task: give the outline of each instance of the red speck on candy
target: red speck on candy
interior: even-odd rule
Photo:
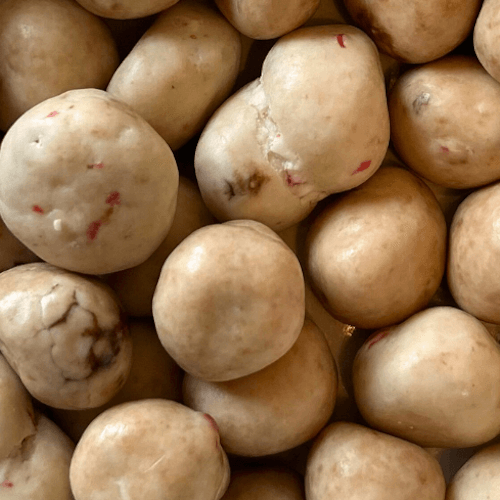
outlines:
[[[41,207],[37,205],[33,205],[32,210],[33,211],[37,213],[43,214],[44,212],[44,211]]]
[[[108,196],[106,199],[106,203],[112,206],[116,205],[120,205],[121,201],[120,200],[120,196],[119,192],[115,191],[108,195]]]
[[[59,112],[58,111],[54,111],[50,113],[47,115],[47,119],[49,117],[53,117],[59,114]]]
[[[344,43],[345,35],[343,34],[340,34],[336,35],[337,40],[341,48],[346,48]]]
[[[219,432],[219,429],[217,424],[215,420],[211,415],[204,413],[203,416],[209,423],[213,429],[217,432]]]
[[[1,484],[2,487],[11,488],[15,485],[11,482],[6,480],[2,483]]]
[[[277,134],[276,137],[279,138],[281,137],[281,134]]]
[[[287,185],[292,187],[298,185],[302,184],[305,182],[301,180],[299,176],[294,175],[290,175],[287,171],[287,175],[286,179]]]
[[[371,164],[371,160],[369,160],[361,163],[359,167],[354,171],[352,175],[363,171],[369,168]]]
[[[97,163],[95,164],[91,164],[87,165],[87,168],[90,169],[94,169],[94,168],[98,169],[102,169],[104,167],[103,163]]]
[[[87,231],[87,236],[89,240],[93,240],[95,239],[100,228],[102,224],[102,223],[99,219],[98,221],[94,221],[89,224]]]
[[[448,152],[450,151],[448,147],[444,146],[441,146],[441,150],[444,152]]]
[[[368,349],[369,349],[375,344],[387,336],[390,332],[390,330],[384,330],[384,331],[377,333],[373,336],[369,337],[367,341],[368,345]]]

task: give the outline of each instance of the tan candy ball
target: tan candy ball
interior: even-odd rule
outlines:
[[[225,382],[208,382],[186,375],[184,382],[184,400],[187,405],[197,410],[209,413],[218,422],[223,448],[230,453],[245,456],[262,456],[276,453],[293,448],[314,437],[325,425],[333,412],[337,391],[337,376],[335,364],[323,334],[312,321],[306,319],[302,332],[295,344],[284,356],[269,366],[248,376]]]
[[[386,500],[390,499],[407,500],[443,500],[445,493],[445,481],[438,461],[419,446],[389,435],[353,423],[337,422],[326,427],[314,442],[308,460],[305,478],[306,494],[307,500],[329,500],[333,499],[366,500]]]
[[[178,184],[178,170],[170,148],[145,120],[105,92],[93,89],[71,91],[47,100],[31,109],[14,124],[4,138],[0,152],[0,211],[6,225],[27,247],[47,262],[73,271],[91,274],[103,274],[138,265],[149,257],[165,237],[173,221]]]
[[[479,320],[461,310],[450,307],[434,307],[418,313],[399,325],[380,331],[366,342],[357,353],[353,369],[354,393],[359,410],[365,419],[372,427],[427,447],[459,448],[475,446],[486,442],[500,433],[500,347]]]
[[[0,6],[0,73],[2,77],[2,83],[0,87],[0,129],[6,130],[25,112],[40,102],[66,91],[79,88],[105,88],[119,64],[118,54],[111,33],[102,20],[89,13],[72,0],[3,0]]]
[[[498,232],[499,222],[500,184],[496,183],[490,186],[478,190],[469,195],[459,206],[454,216],[450,230],[447,276],[449,288],[457,304],[463,309],[483,321],[500,324],[500,265]]]
[[[187,372],[199,378],[215,381],[229,380],[250,374],[274,362],[290,349],[300,334],[305,314],[305,286],[302,272],[298,259],[275,232],[262,224],[252,221],[232,221],[202,228],[189,235],[168,257],[163,267],[153,299],[153,315],[160,340],[173,359]]]
[[[496,500],[500,491],[500,473],[498,465],[500,461],[500,444],[494,444],[484,448],[471,457],[456,474],[448,486],[446,496],[446,500]]]
[[[99,16],[114,19],[133,19],[147,16],[155,14],[174,5],[179,0],[75,0],[89,11]]]
[[[307,236],[306,249],[306,260],[313,287],[324,305],[337,320],[362,328],[379,328],[405,319],[425,306],[438,288],[444,272],[446,244],[446,226],[444,216],[432,192],[420,179],[403,169],[385,166],[363,185],[332,201],[312,224]]]
[[[495,110],[500,104],[500,84],[489,75],[474,57],[468,56],[449,56],[442,59],[409,70],[397,81],[389,97],[389,108],[391,119],[391,136],[396,149],[406,164],[420,175],[437,184],[451,188],[465,189],[484,185],[500,178],[500,162],[497,153],[500,142],[500,118]]]
[[[45,404],[60,408],[73,409],[97,407],[110,400],[124,384],[130,370],[131,360],[131,343],[121,309],[111,289],[101,283],[79,275],[65,271],[45,263],[36,263],[16,267],[0,274],[0,350],[31,394]]]
[[[473,40],[475,53],[481,64],[490,75],[498,81],[500,81],[500,53],[499,49],[500,37],[500,2],[497,0],[484,0],[474,28]]]
[[[219,500],[227,489],[230,472],[227,457],[220,445],[216,425],[212,418],[192,410],[178,403],[159,399],[152,399],[136,402],[126,403],[107,410],[91,423],[77,445],[70,467],[70,481],[75,500],[101,500],[118,498],[126,500],[207,500]]]

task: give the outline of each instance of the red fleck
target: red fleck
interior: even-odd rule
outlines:
[[[448,152],[450,151],[448,147],[444,146],[441,146],[441,150],[444,152]]]
[[[351,174],[353,175],[357,173],[361,172],[369,168],[371,164],[371,160],[369,160],[361,163],[360,166]]]
[[[102,169],[104,167],[103,163],[97,163],[95,164],[91,164],[87,165],[87,168],[90,169],[94,169],[94,168],[98,169]]]
[[[87,229],[86,235],[89,240],[93,240],[95,239],[100,228],[102,224],[103,223],[100,220],[91,222]]]
[[[115,191],[111,193],[110,193],[106,199],[106,203],[112,206],[116,205],[120,205],[121,201],[119,192]]]
[[[11,482],[6,480],[2,483],[1,482],[1,486],[8,488],[11,488],[15,485]]]
[[[345,43],[344,45],[345,35],[343,34],[339,34],[337,35],[336,36],[337,40],[341,48],[346,48]]]
[[[281,137],[281,134],[277,134],[276,137],[279,138]]]
[[[298,185],[305,183],[303,182],[305,181],[301,180],[299,176],[295,175],[290,175],[287,171],[287,175],[286,179],[287,185],[292,187]]]
[[[209,423],[213,430],[215,430],[217,434],[216,446],[218,450],[220,447],[220,441],[219,428],[215,420],[211,415],[204,413],[203,416]]]
[[[53,117],[59,114],[59,112],[58,111],[54,111],[50,113],[47,115],[47,119],[49,117]]]
[[[368,349],[369,349],[375,344],[387,336],[390,332],[390,330],[385,330],[378,332],[370,336],[367,340]]]
[[[44,211],[41,207],[37,205],[33,205],[32,210],[32,211],[42,214],[44,213]]]

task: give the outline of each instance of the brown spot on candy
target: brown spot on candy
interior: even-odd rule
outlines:
[[[42,214],[44,213],[44,211],[41,207],[37,205],[33,205],[32,210],[34,212]]]
[[[244,195],[254,196],[258,195],[263,185],[271,179],[258,169],[256,169],[250,176],[246,177],[236,173],[236,178],[234,182],[225,179],[225,188],[224,193],[228,198],[229,201],[236,196],[246,196]]]
[[[197,36],[193,34],[189,36],[191,37],[189,38],[193,39],[197,39]]]
[[[58,111],[54,111],[52,112],[47,115],[47,118],[53,117],[59,114],[59,112]]]
[[[337,41],[341,48],[346,48],[345,43],[345,35],[343,34],[338,34],[337,36],[336,34]]]
[[[10,481],[5,480],[5,481],[1,483],[1,485],[2,487],[11,488],[15,485]]]
[[[106,203],[112,206],[119,205],[121,204],[120,196],[119,192],[115,191],[111,193],[110,193],[106,199]]]
[[[444,152],[448,153],[450,151],[448,147],[445,146],[441,146],[441,150]]]
[[[369,160],[361,163],[360,165],[351,175],[361,172],[367,169],[371,166],[371,160]]]
[[[92,164],[88,164],[87,167],[89,169],[102,169],[104,166],[102,162],[98,163]]]
[[[94,221],[89,224],[86,234],[87,234],[87,238],[91,241],[93,241],[97,236],[99,230],[102,224],[102,223],[99,219],[98,221]]]
[[[387,336],[390,332],[390,330],[383,330],[383,331],[376,333],[368,338],[366,342],[367,344],[367,348],[369,349],[375,344]]]

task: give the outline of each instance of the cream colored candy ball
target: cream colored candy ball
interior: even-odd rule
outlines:
[[[74,500],[70,487],[69,476],[69,469],[75,445],[52,421],[40,414],[36,417],[36,433],[28,436],[8,458],[0,461],[0,497],[4,500]]]
[[[497,500],[500,487],[500,473],[498,468],[498,464],[500,460],[500,444],[497,443],[486,447],[473,455],[460,469],[455,475],[448,486],[446,494],[446,500]]]
[[[481,10],[474,26],[473,39],[475,53],[480,62],[487,72],[496,80],[500,82],[500,54],[499,50],[500,36],[500,2],[497,0],[485,0],[482,4]]]
[[[490,76],[473,56],[454,55],[411,69],[401,76],[390,93],[389,108],[391,119],[391,135],[395,148],[407,165],[423,177],[445,187],[462,189],[476,187],[487,184],[500,178],[500,161],[496,154],[500,141],[500,119],[493,110],[500,105],[500,84]]]
[[[97,407],[109,401],[123,386],[130,370],[131,362],[131,342],[121,308],[112,290],[103,284],[83,276],[65,271],[45,263],[35,263],[16,267],[0,274],[0,347],[3,354],[30,393],[44,404],[60,408],[76,409]]]
[[[313,322],[306,319],[302,332],[293,347],[282,357],[269,366],[248,376],[224,382],[208,382],[186,375],[184,382],[184,401],[189,407],[211,414],[218,424],[223,448],[230,453],[245,456],[264,456],[291,449],[314,437],[325,425],[333,412],[337,391],[337,376],[335,364],[323,334]]]
[[[113,39],[109,30],[102,20],[83,9],[75,1],[61,0],[6,0],[0,4],[0,73],[2,77],[2,84],[0,88],[0,129],[6,130],[25,112],[40,102],[66,91],[79,88],[105,88],[119,64],[118,53]]]
[[[426,0],[415,0],[411,2],[407,2],[400,0],[389,0],[382,2],[373,2],[369,0],[344,0],[345,6],[355,22],[374,40],[380,50],[403,62],[415,64],[428,62],[439,58],[447,54],[463,42],[472,30],[481,5],[481,0],[434,0],[430,2]]]
[[[454,299],[461,308],[483,321],[500,324],[500,274],[498,270],[500,265],[498,231],[499,218],[498,205],[500,201],[500,183],[496,183],[478,190],[468,196],[459,206],[454,216],[450,230],[447,275],[448,285]]]
[[[213,112],[228,96],[235,82],[239,67],[241,48],[240,35],[219,12],[198,2],[188,1],[180,3],[161,13],[156,20],[128,55],[114,74],[106,90],[129,105],[152,125],[174,151],[178,149],[201,130]]]
[[[196,147],[195,158],[196,175],[204,201],[215,216],[220,220],[248,218],[260,221],[276,230],[283,230],[304,219],[319,201],[332,193],[343,191],[361,184],[374,174],[382,162],[389,143],[389,121],[384,79],[378,51],[366,34],[354,27],[346,25],[327,25],[298,29],[279,39],[264,59],[261,77],[247,85],[228,99],[214,114],[206,126]]]
[[[247,375],[268,366],[286,353],[293,345],[300,333],[305,317],[305,287],[302,271],[297,257],[271,229],[258,222],[242,220],[207,226],[194,232],[178,245],[165,262],[153,298],[153,315],[160,340],[173,359],[187,372],[198,378],[215,381],[229,380]]]
[[[365,343],[358,352],[353,367],[354,393],[359,410],[367,422],[374,428],[400,437],[426,447],[461,448],[483,444],[500,433],[500,348],[481,322],[464,311],[450,307],[434,307],[416,314],[401,324],[378,332]]]
[[[41,258],[50,263],[73,271],[91,274],[103,274],[138,265],[148,258],[166,236],[173,220],[178,186],[178,169],[170,148],[145,120],[104,91],[92,89],[70,91],[43,102],[28,111],[10,128],[3,141],[0,153],[0,211],[5,223],[17,238]]]
[[[325,428],[315,441],[308,458],[305,478],[306,500],[327,500],[336,499],[363,500],[385,500],[393,498],[400,500],[443,500],[445,493],[445,482],[439,462],[427,452],[418,446],[398,438],[356,424],[344,422],[336,422]]]
[[[180,178],[175,215],[170,229],[166,237],[157,249],[146,261],[139,265],[104,277],[105,281],[110,285],[117,294],[127,313],[132,316],[140,317],[152,315],[152,302],[155,289],[165,260],[176,247],[190,234],[201,227],[215,223],[215,220],[204,204],[196,184],[184,177]]]
[[[422,181],[408,171],[393,167],[384,167],[361,186],[332,201],[313,222],[307,235],[306,248],[306,264],[313,288],[323,304],[335,318],[345,323],[368,329],[382,327],[405,319],[425,306],[438,288],[444,273],[446,245],[446,226],[444,216],[434,195]]]
[[[176,4],[178,0],[75,0],[87,10],[98,16],[115,19],[133,19],[147,16],[155,14]]]
[[[150,399],[141,401],[122,404],[108,410],[95,419],[89,426],[78,443],[70,465],[70,481],[75,500],[102,500],[116,498],[131,500],[185,500],[219,500],[227,489],[230,473],[228,459],[220,444],[216,425],[211,417],[194,411],[178,403],[159,399]]]

